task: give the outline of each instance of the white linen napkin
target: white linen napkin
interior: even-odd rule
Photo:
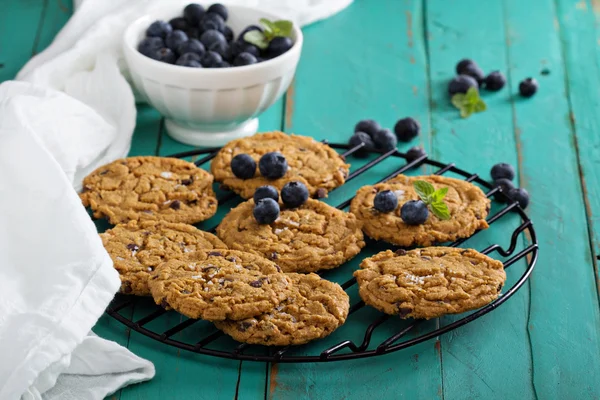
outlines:
[[[77,11],[47,50],[32,59],[18,75],[19,82],[5,82],[0,85],[0,355],[0,400],[28,399],[101,399],[128,384],[150,379],[154,376],[154,366],[117,344],[95,336],[90,330],[113,297],[119,286],[119,279],[90,219],[73,188],[80,190],[82,177],[98,166],[128,155],[136,114],[134,95],[127,81],[121,50],[121,36],[127,25],[139,16],[161,5],[162,0],[76,0]],[[352,0],[229,0],[225,3],[247,4],[278,12],[303,25],[328,17],[349,5]]]

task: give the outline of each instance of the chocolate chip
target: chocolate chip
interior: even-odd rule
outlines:
[[[92,187],[87,185],[83,187],[82,192],[83,193],[84,193],[92,189]]]
[[[280,267],[277,265],[275,265],[276,268],[278,272],[281,272],[282,271]]]
[[[169,305],[166,299],[167,298],[163,298],[161,301],[160,306],[165,309],[169,308]]]
[[[175,200],[171,202],[169,206],[170,208],[176,210],[180,209],[181,203],[179,200]]]
[[[195,205],[199,202],[198,201],[197,199],[195,199],[188,201],[188,204],[191,205]]]
[[[257,288],[261,287],[263,283],[262,280],[255,280],[257,281],[253,281],[248,284],[251,286]]]
[[[409,308],[403,307],[399,307],[399,309],[398,314],[400,318],[405,318],[413,311]]]
[[[231,257],[227,257],[226,260],[232,262],[237,262],[237,258],[234,256],[229,256]]]
[[[212,251],[207,254],[210,256],[222,256],[224,255],[220,252],[216,251]]]
[[[486,207],[486,213],[489,213],[490,209],[490,205],[488,204]]]
[[[318,199],[327,197],[327,190],[323,188],[318,188],[316,195]]]
[[[139,250],[139,246],[135,245],[137,244],[131,243],[126,246],[127,248],[128,249],[132,251],[137,251]]]
[[[100,172],[99,175],[105,175],[110,171],[108,170],[104,170]]]
[[[461,255],[465,255],[470,251],[466,250],[462,250],[461,253]]]
[[[428,256],[421,256],[421,259],[428,261],[432,260],[432,258]]]
[[[472,260],[470,260],[470,263],[473,265],[477,265],[477,262]]]
[[[251,322],[243,321],[238,324],[238,330],[242,332],[244,332],[253,325]]]
[[[183,289],[185,290],[183,290],[179,293],[186,294],[190,294],[191,292],[187,290]]]
[[[131,283],[132,282],[126,281],[122,283],[121,291],[126,294],[128,294],[132,292]]]
[[[306,152],[306,149],[304,148],[299,148],[297,149],[301,152]]]
[[[501,284],[503,283],[500,283],[497,290],[499,293],[501,290],[503,285]]]
[[[481,219],[481,215],[478,213],[476,213],[475,216],[477,219]]]
[[[143,234],[145,235],[149,235],[152,233],[149,231],[144,231]]]
[[[395,251],[395,254],[398,255],[402,256],[407,254],[407,251],[403,249],[399,249]]]
[[[278,259],[278,253],[276,252],[272,252],[269,256],[269,257],[271,260],[275,260]]]
[[[185,186],[189,185],[194,181],[191,179],[183,179],[182,181],[181,179],[181,184],[185,185]]]

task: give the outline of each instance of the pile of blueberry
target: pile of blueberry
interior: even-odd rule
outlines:
[[[525,188],[516,188],[512,181],[515,177],[515,170],[510,164],[504,163],[498,163],[492,167],[490,172],[493,182],[494,187],[499,187],[501,192],[507,196],[510,199],[519,203],[520,207],[524,209],[528,206],[530,199],[529,194]],[[495,196],[495,199],[500,202],[504,202],[505,198],[502,196]]]
[[[228,10],[224,5],[216,3],[206,9],[201,5],[193,3],[186,6],[183,11],[183,16],[174,18],[168,22],[160,20],[153,22],[146,31],[146,37],[138,44],[138,51],[146,56],[161,62],[196,68],[222,68],[242,66],[254,64],[279,56],[289,50],[293,44],[292,40],[288,37],[279,36],[272,38],[264,50],[244,40],[245,34],[251,31],[264,31],[261,27],[254,25],[247,26],[235,39],[233,30],[226,24],[229,14]]]
[[[277,189],[269,184],[256,189],[253,197],[255,204],[253,211],[253,215],[259,224],[269,224],[273,222],[279,217],[280,209],[278,201],[279,197]],[[302,205],[308,200],[309,194],[307,187],[302,182],[296,181],[292,181],[285,184],[281,191],[281,199],[284,205],[289,208],[296,208]]]
[[[429,217],[429,211],[427,205],[421,200],[410,200],[403,204],[400,210],[400,216],[404,223],[408,225],[419,225],[424,223]],[[374,199],[374,209],[383,213],[389,213],[394,211],[398,205],[398,199],[395,193],[390,190],[385,190],[377,193]]]

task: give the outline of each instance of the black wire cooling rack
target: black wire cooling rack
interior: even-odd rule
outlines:
[[[519,216],[521,222],[512,233],[508,249],[494,243],[479,252],[485,254],[496,252],[503,257],[510,257],[503,262],[506,269],[521,259],[525,259],[526,267],[515,283],[493,302],[457,320],[451,319],[445,324],[446,318],[437,320],[434,324],[421,320],[404,320],[374,311],[365,317],[369,320],[364,323],[364,331],[358,339],[354,333],[354,340],[346,338],[341,327],[327,338],[302,346],[290,346],[279,348],[267,348],[263,346],[242,344],[233,341],[206,321],[187,319],[177,314],[171,320],[175,319],[175,324],[166,329],[153,327],[152,321],[167,317],[176,312],[167,311],[145,298],[118,294],[105,312],[133,330],[167,345],[193,352],[230,359],[271,362],[320,362],[346,360],[381,355],[404,349],[446,333],[469,323],[497,308],[521,288],[532,272],[538,257],[538,243],[532,222],[518,205],[478,176],[457,168],[454,163],[446,164],[429,159],[426,155],[413,159],[395,149],[384,153],[377,152],[378,156],[350,173],[346,180],[346,184],[388,158],[392,157],[405,160],[402,166],[375,183],[384,182],[413,168],[428,165],[439,169],[433,174],[440,175],[450,172],[463,177],[466,181],[476,183],[487,189],[487,198],[493,195],[508,203],[487,220],[490,226],[513,212]],[[175,154],[170,157],[181,158],[204,155],[194,163],[200,167],[215,157],[220,148],[212,148]],[[352,148],[342,144],[328,144],[333,148],[343,150],[342,156],[348,157],[362,148],[362,144]],[[347,323],[365,306],[363,301],[358,301],[350,307]],[[341,284],[345,291],[355,289],[356,280],[352,278]],[[237,196],[229,191],[218,200],[220,206]],[[387,322],[393,325],[387,327],[387,334],[376,335],[378,329]],[[521,234],[527,246],[515,254]],[[352,197],[337,206],[340,210],[349,207]],[[457,247],[468,239],[460,239],[447,246]],[[199,330],[198,324],[207,324]]]

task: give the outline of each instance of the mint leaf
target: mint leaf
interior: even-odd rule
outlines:
[[[465,103],[466,101],[466,95],[461,93],[456,93],[458,94],[453,95],[451,99],[451,103],[458,109],[461,109]]]
[[[442,202],[448,191],[448,189],[447,187],[436,190],[434,193],[432,193],[430,197],[431,197],[433,203],[438,202]]]
[[[482,112],[487,110],[487,106],[485,102],[482,100],[480,98],[478,102],[474,104],[474,112]]]
[[[485,111],[487,107],[486,103],[479,97],[479,93],[477,89],[473,87],[468,89],[467,94],[458,93],[454,95],[451,99],[451,103],[459,110],[462,118],[468,118],[471,114]]]
[[[470,105],[463,106],[465,107],[460,108],[460,114],[462,118],[468,118],[473,112]]]
[[[448,207],[445,202],[441,201],[437,202],[434,202],[428,205],[433,214],[441,220],[446,220],[450,219],[450,213]]]
[[[267,48],[268,46],[268,41],[265,35],[261,32],[257,30],[251,30],[253,31],[246,32],[244,35],[244,39],[245,41],[254,45],[263,50]]]
[[[427,204],[430,202],[430,197],[435,191],[434,187],[428,182],[422,180],[418,180],[413,183],[413,187],[418,196]]]
[[[467,92],[466,94],[466,98],[468,102],[472,104],[479,100],[480,100],[478,89],[477,89],[474,87],[470,87]]]
[[[287,20],[278,20],[273,23],[277,29],[277,36],[289,37],[291,35],[293,27],[293,23],[291,21]]]
[[[261,18],[259,21],[264,27],[266,32],[270,32],[269,33],[273,32],[276,28],[275,24],[271,21],[265,18]]]

